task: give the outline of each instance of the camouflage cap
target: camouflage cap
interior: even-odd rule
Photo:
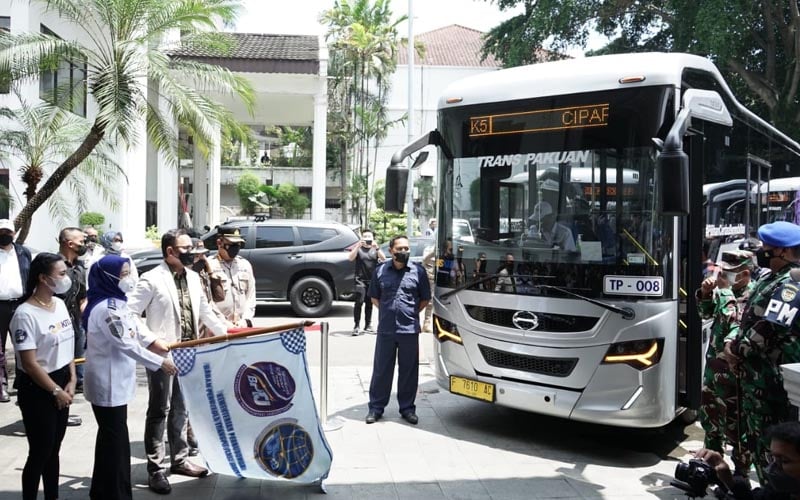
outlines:
[[[744,250],[733,250],[731,251],[724,251],[721,256],[719,266],[721,270],[734,270],[744,266],[752,267],[753,254],[751,252]]]

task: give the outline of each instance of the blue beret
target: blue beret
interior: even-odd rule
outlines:
[[[765,244],[775,247],[784,248],[800,246],[800,226],[784,221],[779,221],[763,225],[758,230],[759,239]]]

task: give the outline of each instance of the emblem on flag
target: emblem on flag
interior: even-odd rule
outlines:
[[[255,455],[260,466],[269,473],[275,476],[290,479],[300,476],[306,471],[314,456],[313,444],[308,433],[292,419],[286,419],[275,422],[261,433],[255,443]]]
[[[286,368],[276,363],[263,361],[254,363],[248,366],[242,365],[236,375],[234,383],[234,390],[236,399],[245,411],[254,416],[272,416],[285,412],[292,406],[291,402],[295,393],[296,385],[292,376]]]

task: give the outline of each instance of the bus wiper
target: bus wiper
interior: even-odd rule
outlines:
[[[466,283],[440,295],[439,298],[441,299],[445,299],[461,291],[497,278],[501,274],[489,274],[471,282]]]
[[[635,312],[630,308],[626,307],[622,308],[594,299],[575,293],[560,287],[549,285],[533,285],[538,288],[553,290],[585,301],[621,315],[623,319],[632,320],[635,316]]]

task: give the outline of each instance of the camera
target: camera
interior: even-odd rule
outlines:
[[[708,486],[712,484],[717,484],[717,477],[714,468],[703,460],[699,459],[692,459],[687,463],[682,463],[677,464],[674,475],[675,479],[670,484],[686,492],[688,497],[705,497]]]

